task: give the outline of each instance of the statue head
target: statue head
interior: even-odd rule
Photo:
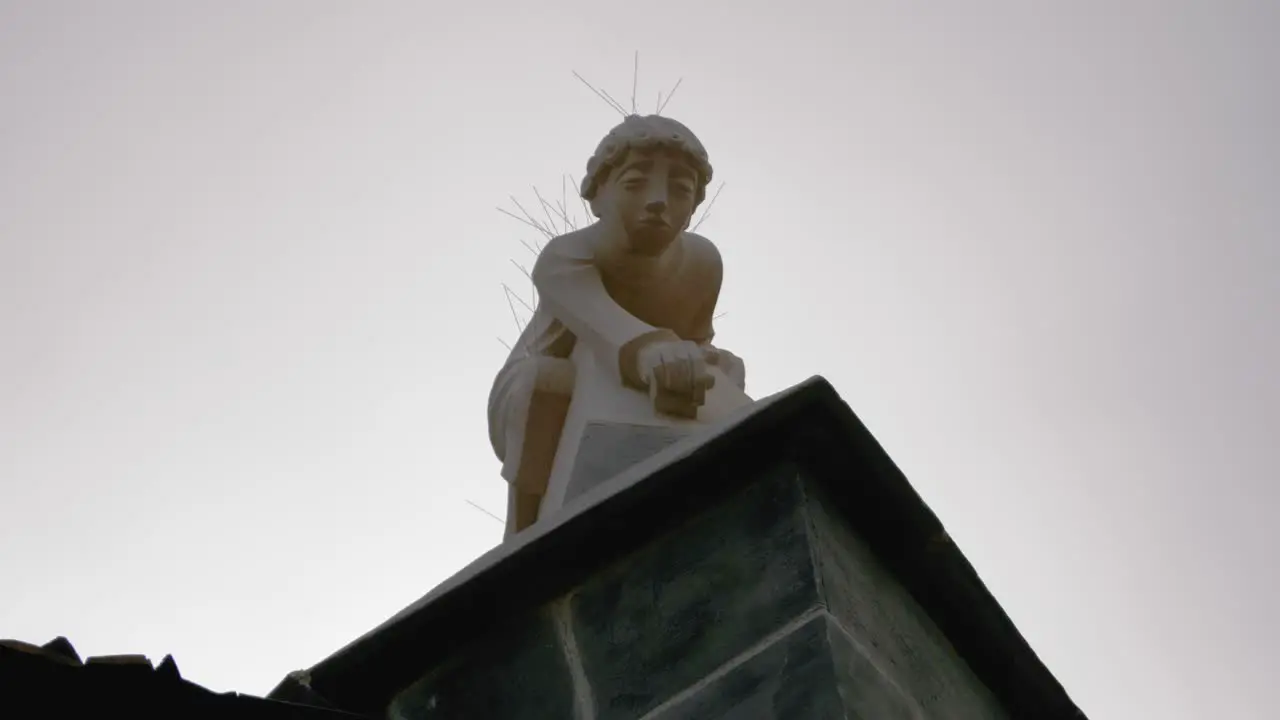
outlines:
[[[593,214],[603,222],[623,231],[631,251],[651,255],[659,254],[688,226],[694,210],[704,199],[713,172],[706,151],[696,136],[684,125],[668,117],[631,115],[607,134],[589,160],[581,191],[582,197],[589,202]]]

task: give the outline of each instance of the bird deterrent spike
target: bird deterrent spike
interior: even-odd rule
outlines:
[[[501,523],[506,523],[503,519],[476,503],[470,500],[465,500],[465,502],[477,510],[494,519]]]
[[[665,100],[661,104],[658,109],[658,114],[661,114],[664,109],[681,85],[683,78],[679,78],[677,82],[670,93],[668,93]]]
[[[638,79],[638,73],[639,53],[637,49],[634,56],[633,75],[633,89],[631,99],[631,112],[633,116],[638,113],[636,95],[637,95]]]
[[[699,226],[709,218],[712,209],[714,205],[725,185],[726,184],[722,181],[704,210],[701,217],[691,229],[691,231],[696,232]]]
[[[513,301],[512,300],[511,294],[503,283],[504,295],[507,300],[511,314],[517,330],[518,335],[523,334],[524,327],[521,323]]]
[[[569,203],[567,199],[568,193],[568,186],[570,179],[567,174],[562,174],[562,198],[559,208],[562,215],[568,220],[570,216],[568,211]],[[572,230],[577,230],[578,226],[577,221],[569,220]]]
[[[557,235],[562,234],[562,231],[558,230],[555,222],[551,215],[548,203],[542,197],[536,186],[532,186],[533,192],[541,205],[548,223],[548,227],[554,231]]]
[[[617,108],[622,108],[622,105],[615,99],[605,90],[601,87],[601,92],[611,101],[612,101]],[[623,109],[623,114],[624,118],[629,116]]]
[[[534,308],[522,298],[511,288],[503,282],[502,286],[509,296],[514,297],[516,301],[525,308],[525,310],[531,313],[535,312]],[[521,270],[526,272],[524,268],[517,265]]]
[[[606,93],[592,85],[574,70],[573,75],[602,100],[625,118],[627,114],[624,108],[614,100]]]
[[[510,199],[532,225],[538,229],[549,239],[554,237],[555,233],[548,228],[544,226],[537,220],[533,216],[513,195]]]
[[[541,233],[549,237],[547,229],[543,228],[540,224],[521,217],[503,208],[499,207],[496,209],[501,213],[527,225],[537,230]]]
[[[522,239],[519,239],[519,242],[531,253],[537,256],[540,252],[540,250],[535,250],[535,246],[531,246],[529,243]]]
[[[589,205],[586,199],[579,194],[579,198],[583,207],[585,218],[589,221],[592,215]],[[575,187],[582,187],[570,174],[569,178],[572,183],[574,183]]]

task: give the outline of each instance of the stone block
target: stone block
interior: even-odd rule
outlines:
[[[396,720],[461,720],[485,718],[520,720],[561,720],[574,717],[574,690],[553,617],[547,608],[491,625],[475,645],[435,669],[396,697],[388,709],[388,716]]]
[[[865,541],[855,533],[846,520],[835,514],[827,492],[818,484],[806,479],[805,488],[815,562],[825,604],[838,625],[865,648],[871,659],[931,718],[1005,718],[1005,713],[916,601],[873,554]]]
[[[603,427],[585,448],[580,502],[505,544],[381,626],[308,671],[310,689],[339,709],[402,720],[516,719],[645,720],[1005,719],[1080,720],[1084,717],[1032,652],[936,520],[871,436],[825,383],[816,381],[762,402],[728,428],[662,449],[679,438],[669,433],[622,437]],[[622,467],[630,468],[591,491],[590,485]]]
[[[737,664],[728,667],[720,674],[710,676],[702,683],[691,686],[683,695],[674,698],[652,715],[652,720],[713,720],[736,718],[747,720],[771,718],[843,718],[843,709],[836,685],[828,637],[829,618],[820,612],[803,616],[801,623]]]
[[[629,424],[592,422],[585,427],[563,501],[567,503],[596,487],[625,470],[691,435],[694,431],[684,426],[649,426]]]
[[[822,491],[792,464],[767,469],[755,483],[606,568],[531,616],[493,631],[462,656],[433,671],[395,700],[392,716],[400,720],[426,720],[476,717],[517,718],[591,717],[600,720],[633,720],[637,718],[912,718],[927,710],[929,717],[965,719],[1008,717],[908,593],[892,578],[848,524],[833,513]]]
[[[651,716],[652,720],[911,720],[920,717],[913,702],[826,611],[816,611],[801,618],[800,622],[752,655],[664,706]]]
[[[574,633],[585,676],[595,700],[598,720],[618,720],[639,716],[746,651],[786,622],[805,613],[819,602],[794,467],[780,467],[769,472],[764,480],[584,582],[570,597]]]

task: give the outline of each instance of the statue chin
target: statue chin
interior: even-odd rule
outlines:
[[[668,228],[659,229],[645,228],[637,228],[636,230],[628,234],[628,247],[631,253],[644,256],[658,256],[669,247],[679,233],[674,233]]]

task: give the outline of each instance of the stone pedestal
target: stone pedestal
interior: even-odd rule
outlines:
[[[690,437],[724,424],[753,402],[716,367],[708,368],[716,380],[696,418],[688,419],[656,414],[648,394],[621,385],[615,370],[605,367],[587,344],[579,343],[571,356],[576,369],[574,390],[539,513],[540,521],[549,518],[586,487],[598,484],[676,439]]]
[[[563,593],[560,597],[498,628],[476,646],[432,670],[391,702],[393,718],[595,718],[602,720],[701,718],[911,718],[942,706],[956,718],[1002,718],[1008,716],[924,613],[823,498],[821,490],[797,468],[783,465],[765,468],[748,487]]]
[[[554,520],[497,548],[425,598],[309,671],[309,690],[335,707],[403,720],[469,718],[578,720],[761,718],[1078,718],[1082,716],[1005,616],[935,518],[830,386],[818,379],[757,404],[748,415],[714,433],[680,440],[586,493]]]

